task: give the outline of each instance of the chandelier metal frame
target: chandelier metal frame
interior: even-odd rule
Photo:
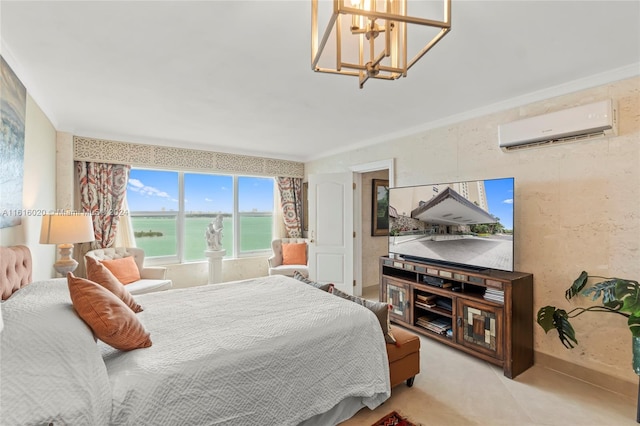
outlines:
[[[359,77],[360,89],[369,78],[392,80],[407,76],[407,71],[451,30],[451,0],[444,0],[444,15],[443,20],[428,19],[407,15],[407,0],[333,0],[333,10],[326,28],[320,40],[318,29],[318,0],[312,0],[312,71]],[[407,57],[407,28],[409,24],[439,28],[440,30],[410,61]],[[331,34],[335,28],[336,51],[335,68],[319,67],[319,63]],[[357,45],[358,63],[344,62],[342,58],[344,49],[349,42]],[[344,35],[342,21],[346,16],[351,16],[350,32]]]

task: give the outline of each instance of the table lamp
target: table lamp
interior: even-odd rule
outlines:
[[[68,214],[52,215],[44,215],[42,221],[40,240],[40,244],[58,244],[60,255],[59,260],[53,264],[54,268],[59,274],[64,275],[75,270],[78,265],[77,261],[71,257],[73,249],[73,243],[87,242],[95,240],[93,224],[91,216],[87,214],[73,213]]]

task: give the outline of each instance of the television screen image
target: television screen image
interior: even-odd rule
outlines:
[[[466,181],[393,188],[389,188],[389,255],[395,254],[409,260],[443,263],[476,270],[491,269],[513,271],[514,255],[514,228],[513,224],[514,178],[501,178],[475,181]]]

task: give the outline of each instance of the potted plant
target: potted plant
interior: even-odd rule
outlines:
[[[627,322],[632,336],[632,354],[633,358],[632,365],[635,373],[640,376],[640,285],[637,281],[612,277],[591,276],[583,270],[580,275],[565,292],[565,298],[569,300],[578,295],[589,297],[599,304],[588,307],[576,307],[568,312],[554,306],[544,306],[537,312],[537,322],[547,333],[551,330],[556,329],[560,340],[566,348],[572,348],[578,344],[573,327],[569,320],[587,312],[598,312],[609,313],[623,316],[627,318]],[[640,423],[640,383],[639,390],[636,421]],[[601,280],[594,283],[588,283],[594,279]]]

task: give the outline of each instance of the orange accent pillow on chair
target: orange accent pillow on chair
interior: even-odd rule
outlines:
[[[110,260],[102,260],[101,263],[123,284],[129,284],[141,279],[137,265],[133,256],[128,256],[123,258]]]
[[[98,283],[110,291],[118,297],[136,313],[143,311],[143,308],[137,303],[129,292],[124,286],[113,274],[106,266],[91,256],[86,256],[86,260],[87,278],[91,281]]]
[[[84,322],[90,327],[97,338],[112,347],[125,351],[152,346],[150,335],[146,330],[133,311],[121,300],[107,289],[98,284],[87,279],[75,277],[70,271],[67,275],[68,285],[73,307]]]
[[[306,247],[306,243],[282,243],[283,261],[283,265],[307,265]]]

